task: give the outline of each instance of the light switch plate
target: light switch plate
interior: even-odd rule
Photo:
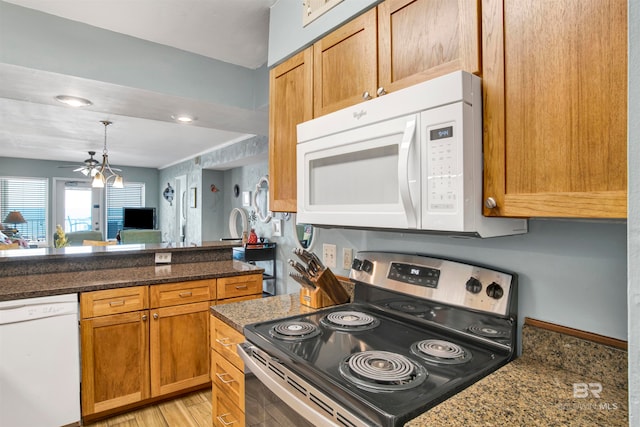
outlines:
[[[323,244],[323,262],[326,267],[331,268],[336,268],[336,252],[337,250],[336,245],[330,244]]]

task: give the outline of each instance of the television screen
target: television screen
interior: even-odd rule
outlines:
[[[124,207],[123,210],[123,229],[155,229],[155,208],[149,207],[136,208]]]

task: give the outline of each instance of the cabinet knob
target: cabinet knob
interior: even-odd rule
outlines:
[[[153,316],[153,318],[157,320],[159,317],[160,316],[156,313],[154,313]]]
[[[377,94],[378,96],[382,96],[388,93],[386,91],[383,87],[379,87],[377,90]]]
[[[365,91],[362,96],[364,100],[368,100],[372,99],[372,98],[369,92],[367,91]]]
[[[486,208],[491,209],[492,209],[498,206],[494,198],[490,197],[487,197],[484,204]]]
[[[147,315],[145,314],[143,315],[142,316],[142,321],[146,321],[147,319]]]

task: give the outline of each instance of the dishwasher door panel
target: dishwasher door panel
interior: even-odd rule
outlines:
[[[0,426],[25,427],[39,426],[46,427],[50,426],[55,427],[80,422],[80,396],[78,314],[77,294],[71,294],[52,297],[37,298],[0,302]]]

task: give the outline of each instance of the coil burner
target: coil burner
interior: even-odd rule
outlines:
[[[430,339],[432,340],[425,340],[414,343],[411,347],[411,352],[430,363],[452,365],[466,363],[471,360],[472,354],[459,345],[448,341]]]
[[[468,327],[468,329],[471,332],[477,335],[488,338],[506,338],[510,336],[510,330],[504,327],[498,326],[493,326],[481,324],[474,324]]]
[[[380,324],[380,321],[373,316],[359,311],[336,311],[328,314],[319,321],[324,325],[330,328],[343,331],[362,331],[372,329],[376,327]]]
[[[286,321],[275,324],[269,332],[272,337],[282,340],[289,341],[300,341],[312,338],[320,334],[320,330],[316,325],[302,321]]]
[[[428,373],[424,367],[404,356],[396,353],[383,351],[365,351],[350,355],[340,363],[339,370],[342,376],[360,388],[371,391],[389,391],[406,390],[420,385],[426,380]]]

